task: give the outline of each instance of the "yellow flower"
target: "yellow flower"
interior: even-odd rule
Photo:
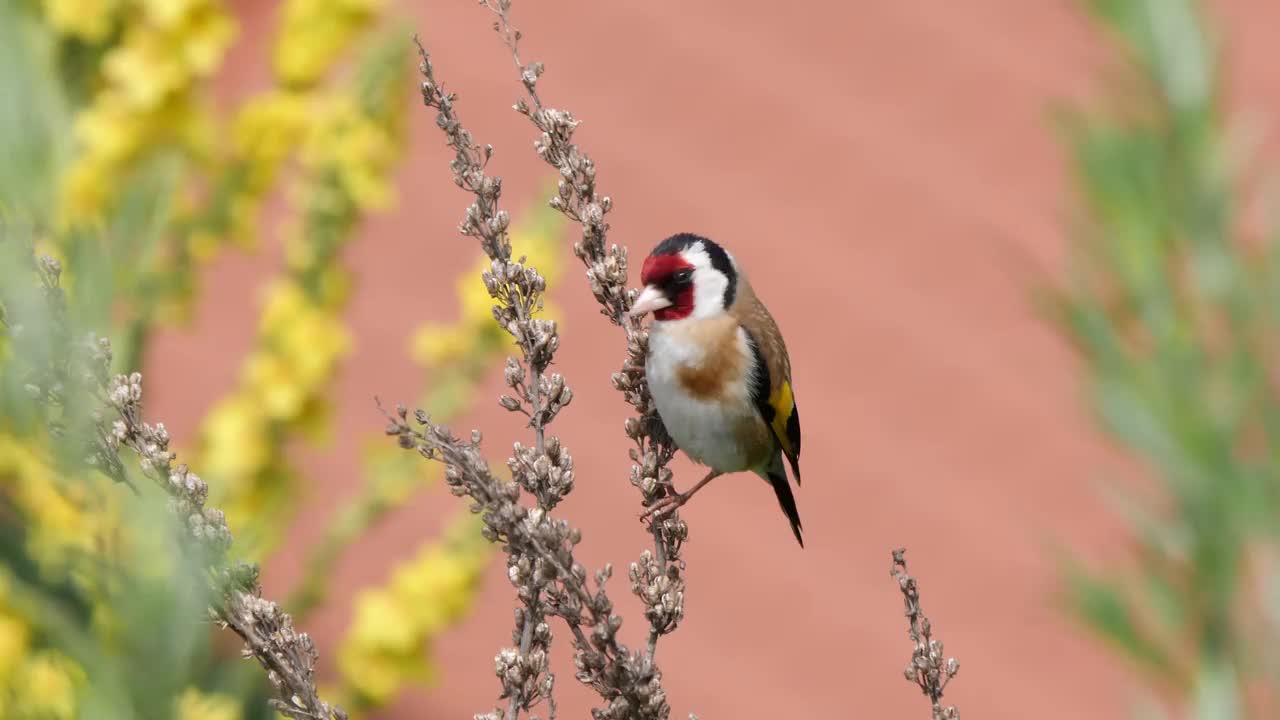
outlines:
[[[417,655],[408,658],[390,657],[379,655],[357,656],[340,651],[338,658],[339,668],[353,692],[361,697],[362,702],[376,707],[387,703],[403,685],[416,679],[426,679],[430,672],[425,659]]]
[[[298,415],[292,419],[293,426],[303,438],[315,445],[319,445],[329,441],[332,437],[332,429],[330,424],[333,414],[332,405],[321,397],[315,396],[309,398]]]
[[[118,43],[107,50],[101,62],[102,88],[76,119],[75,132],[81,151],[62,180],[60,218],[62,225],[85,224],[97,218],[109,204],[127,172],[142,153],[173,144],[199,157],[209,154],[216,134],[207,113],[195,110],[193,90],[197,81],[209,76],[220,63],[235,36],[236,26],[216,0],[141,0],[143,13],[131,13]],[[82,34],[107,33],[98,26],[105,11],[110,26],[117,0],[45,0],[51,24],[68,23]]]
[[[5,680],[19,663],[25,657],[30,639],[30,631],[25,622],[19,618],[0,611],[0,686],[3,686]]]
[[[477,266],[476,272],[464,274],[457,279],[456,284],[460,305],[461,322],[470,325],[482,324],[487,325],[494,325],[492,310],[495,301],[489,294],[479,277],[481,270],[488,269],[490,262],[486,259]]]
[[[277,78],[282,84],[294,86],[307,86],[315,83],[326,73],[341,53],[370,21],[383,4],[383,0],[288,0],[284,6],[283,19],[275,48],[274,63]]]
[[[199,261],[211,260],[223,243],[220,235],[204,228],[198,228],[189,235],[187,242],[188,248],[192,255]]]
[[[324,306],[334,308],[340,307],[345,304],[350,295],[352,282],[350,274],[339,267],[328,267],[320,271],[318,283],[319,287],[319,299]]]
[[[143,141],[146,128],[133,121],[119,96],[106,95],[99,98],[76,118],[74,132],[81,143],[92,150],[94,157],[101,162],[119,162],[131,155]]]
[[[76,715],[77,697],[77,688],[84,680],[83,670],[59,653],[52,651],[43,651],[27,659],[18,669],[12,685],[23,689],[16,702],[18,716],[29,716],[62,720],[70,720]]]
[[[279,165],[296,148],[308,125],[310,98],[304,93],[281,90],[268,92],[246,103],[233,122],[232,140],[236,153],[248,163],[254,176],[250,182],[256,187],[265,187],[273,180]]]
[[[218,130],[217,121],[207,107],[186,101],[167,104],[157,117],[157,124],[163,127],[177,128],[175,140],[198,161],[208,161],[214,154],[218,139]]]
[[[411,615],[392,593],[386,590],[377,589],[361,591],[355,601],[355,615],[350,633],[352,642],[367,647],[375,647],[388,652],[410,652],[415,646],[415,639],[411,631],[412,619]]]
[[[168,95],[182,85],[187,78],[186,70],[180,62],[180,58],[170,53],[164,39],[144,29],[135,29],[129,33],[121,45],[107,54],[103,61],[103,71],[109,83],[120,92],[124,101],[133,109],[148,110],[155,108]]]
[[[437,367],[465,355],[473,345],[473,335],[453,326],[428,323],[424,325],[416,331],[411,342],[411,354],[418,363],[426,366]]]
[[[412,604],[416,632],[421,635],[435,635],[467,608],[472,588],[478,580],[475,565],[471,558],[436,547],[431,547],[414,562],[399,569],[394,575],[391,586],[398,597],[416,599]]]
[[[394,190],[386,173],[395,160],[395,144],[383,129],[366,118],[361,117],[356,119],[333,139],[334,160],[340,180],[358,207],[364,209],[384,209],[394,201]]]
[[[201,468],[212,477],[228,481],[245,478],[257,472],[268,463],[269,455],[267,420],[260,403],[254,399],[237,394],[227,398],[217,404],[204,422],[202,435],[203,447]]]
[[[364,591],[357,597],[354,619],[337,653],[339,668],[348,686],[374,707],[385,702],[407,681],[428,679],[432,668],[423,661],[426,647],[446,625],[462,614],[470,604],[487,560],[489,548],[478,531],[477,523],[467,514],[449,530],[447,541],[429,544],[413,558],[397,567],[387,586]]]
[[[245,383],[250,386],[250,394],[260,402],[266,416],[273,420],[289,419],[297,415],[300,411],[305,398],[304,389],[298,381],[296,373],[286,360],[271,353],[258,351],[254,353],[246,365],[245,374]]]
[[[205,693],[195,688],[188,688],[175,700],[174,720],[240,720],[242,714],[240,702],[236,698],[221,694]]]
[[[205,3],[205,7],[189,16],[181,33],[173,37],[173,51],[180,53],[191,73],[198,77],[206,77],[212,74],[221,63],[225,53],[236,38],[238,29],[232,18],[211,3]]]
[[[135,0],[142,7],[147,22],[160,28],[171,28],[200,8],[209,4],[209,0]]]
[[[342,192],[361,210],[383,209],[394,201],[394,189],[389,176],[398,156],[398,143],[393,133],[395,118],[372,118],[358,107],[353,97],[339,95],[327,98],[321,105],[322,122],[316,125],[303,149],[301,160],[304,166],[317,175],[331,170],[336,176]]]
[[[60,565],[70,550],[91,551],[98,537],[101,518],[95,516],[73,500],[52,470],[35,448],[19,442],[11,436],[0,434],[0,485],[11,489],[17,504],[31,525],[30,550],[40,563],[47,565]]]
[[[269,286],[266,293],[267,297],[261,319],[259,332],[263,335],[271,335],[283,328],[295,318],[304,311],[307,301],[303,290],[295,283],[287,281],[279,281]]]
[[[61,32],[94,43],[102,41],[111,30],[118,8],[118,0],[44,0],[43,4],[47,20],[52,27]]]

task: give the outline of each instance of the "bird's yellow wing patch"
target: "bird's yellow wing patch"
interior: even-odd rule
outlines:
[[[774,411],[770,425],[785,453],[790,457],[796,455],[796,449],[789,430],[789,424],[795,409],[793,393],[789,382],[783,381],[771,395],[768,402]]]

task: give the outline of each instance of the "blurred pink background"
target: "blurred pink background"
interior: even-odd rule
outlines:
[[[946,696],[972,719],[1128,717],[1134,679],[1056,605],[1054,549],[1064,545],[1093,560],[1116,556],[1125,536],[1099,499],[1098,484],[1126,472],[1091,424],[1071,353],[1033,310],[1032,293],[1063,268],[1071,203],[1062,155],[1048,120],[1051,105],[1087,99],[1107,61],[1099,39],[1069,0],[775,2],[522,0],[514,10],[526,57],[547,63],[542,97],[583,120],[578,139],[597,162],[601,186],[615,201],[612,238],[640,255],[672,231],[693,231],[715,237],[734,252],[787,335],[803,421],[805,484],[798,495],[808,548],[798,549],[767,485],[746,475],[718,480],[684,511],[689,526],[687,620],[658,650],[675,718],[926,717],[925,699],[900,676],[910,652],[897,588],[888,575],[890,549],[905,544],[928,614],[963,670]],[[310,494],[287,548],[264,574],[269,592],[280,592],[299,576],[302,554],[359,484],[359,445],[382,427],[371,397],[414,400],[422,381],[407,352],[408,333],[424,319],[448,320],[455,313],[454,279],[478,254],[454,229],[468,200],[451,182],[442,138],[410,87],[413,137],[401,175],[400,209],[373,219],[347,254],[359,286],[348,315],[357,343],[342,380],[334,448],[309,463]],[[626,587],[625,568],[648,542],[626,474],[625,405],[607,382],[621,359],[622,337],[599,316],[565,240],[568,279],[553,290],[566,315],[558,364],[575,391],[575,403],[555,424],[578,463],[578,486],[562,511],[585,532],[581,558],[592,567],[611,561],[620,570],[612,585],[629,643],[640,643],[646,626]],[[469,0],[404,2],[476,139],[494,144],[510,210],[525,208],[549,174],[532,150],[531,126],[509,109],[520,90],[510,60],[481,9]],[[162,337],[153,355],[155,410],[189,439],[201,414],[232,382],[255,325],[258,283],[273,270],[261,260],[228,254],[214,266],[195,329]],[[434,651],[443,668],[435,689],[412,692],[383,718],[469,717],[494,705],[493,654],[509,642],[513,596],[497,557],[475,612]],[[459,503],[437,485],[348,554],[335,581],[341,592],[308,626],[331,662],[355,589],[378,581]],[[1232,40],[1228,73],[1236,106],[1247,114],[1279,110],[1280,76],[1271,71],[1280,10],[1269,2],[1213,2]],[[242,35],[222,92],[235,98],[263,87],[274,7],[241,0]],[[498,372],[458,429],[482,426],[494,458],[524,434],[515,417],[497,408]],[[594,696],[573,680],[566,631],[556,625],[561,717],[585,717]],[[701,477],[683,458],[676,465],[679,488]]]

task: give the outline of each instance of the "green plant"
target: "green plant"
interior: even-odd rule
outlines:
[[[1137,457],[1154,484],[1131,483],[1115,496],[1135,535],[1135,564],[1099,574],[1071,567],[1068,596],[1081,616],[1117,649],[1145,670],[1160,694],[1186,702],[1189,715],[1203,718],[1271,717],[1280,694],[1280,537],[1280,479],[1276,460],[1280,445],[1280,393],[1276,384],[1280,246],[1275,241],[1276,223],[1259,232],[1246,220],[1246,211],[1263,197],[1247,181],[1241,161],[1248,156],[1227,124],[1218,47],[1202,8],[1192,0],[1092,0],[1087,6],[1123,61],[1120,81],[1108,105],[1068,114],[1064,123],[1083,211],[1069,281],[1055,299],[1055,312],[1082,357],[1095,412],[1106,432]]]

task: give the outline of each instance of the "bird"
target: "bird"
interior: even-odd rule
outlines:
[[[692,496],[717,477],[728,473],[753,472],[770,484],[801,548],[804,544],[798,508],[785,470],[788,464],[798,489],[800,482],[801,432],[787,349],[777,323],[752,288],[733,255],[711,239],[690,233],[676,233],[658,243],[642,264],[640,289],[629,311],[634,318],[652,314],[644,373],[658,414],[677,448],[697,463],[709,467],[710,473],[686,492],[672,494],[650,507],[643,515],[658,517],[686,503]]]

